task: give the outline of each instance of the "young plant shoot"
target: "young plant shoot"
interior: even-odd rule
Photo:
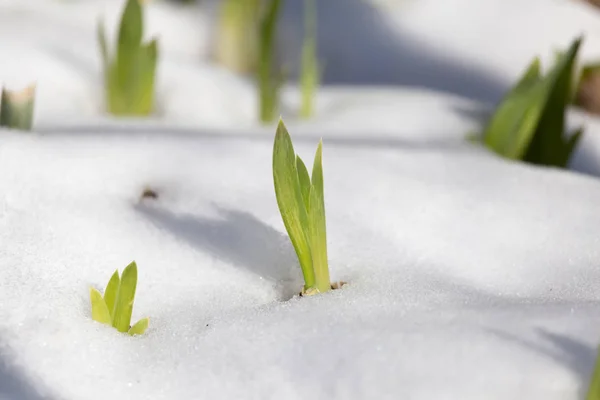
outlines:
[[[305,283],[303,291],[303,295],[311,295],[325,292],[331,289],[328,266],[324,196],[324,187],[322,163],[322,141],[319,142],[314,161],[311,178],[303,161],[295,153],[290,136],[282,120],[280,120],[276,133],[273,152],[273,172],[275,192],[278,206],[285,226],[299,260]]]
[[[560,55],[559,59],[546,76],[541,75],[539,59],[535,59],[518,82],[505,97],[494,113],[484,131],[482,139],[484,144],[493,151],[504,157],[536,164],[560,167],[565,168],[582,133],[581,128],[565,137],[564,133],[567,108],[571,102],[574,82],[574,64],[582,39],[578,38],[572,44],[567,52]]]
[[[20,130],[31,130],[33,121],[36,85],[32,85],[20,91],[10,91],[6,89],[2,89],[0,104],[0,127],[5,127]]]
[[[98,39],[103,63],[105,84],[105,91],[108,113],[120,116],[147,116],[153,112],[155,95],[155,80],[158,52],[157,38],[147,43],[142,43],[143,33],[143,10],[139,0],[127,0],[121,18],[116,47],[116,55],[110,57],[104,26],[101,20],[98,25]]]
[[[140,335],[145,332],[149,324],[149,318],[144,318],[140,320],[133,326],[130,325],[137,283],[137,266],[135,261],[128,265],[120,277],[117,269],[108,282],[103,297],[98,290],[91,288],[90,293],[93,320],[108,325],[112,326],[122,333],[126,332],[130,335]]]
[[[600,352],[596,358],[594,369],[591,377],[587,395],[585,399],[588,400],[600,400]]]
[[[302,53],[301,85],[302,103],[300,112],[301,118],[310,118],[314,111],[314,99],[319,84],[321,72],[317,56],[317,13],[315,0],[304,0],[304,13],[305,29]]]
[[[216,45],[214,49],[214,56],[218,63],[238,73],[250,73],[256,71],[257,59],[257,48],[258,28],[261,6],[264,0],[222,0],[220,8],[219,23],[217,26]]]
[[[265,10],[260,22],[259,31],[259,53],[257,77],[259,89],[260,115],[260,120],[265,123],[271,122],[275,119],[279,101],[279,92],[283,81],[283,77],[281,71],[274,71],[275,65],[275,41],[277,28],[277,24],[280,12],[282,0],[266,0]]]

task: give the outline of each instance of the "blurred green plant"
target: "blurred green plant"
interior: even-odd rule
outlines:
[[[275,120],[279,103],[279,93],[284,80],[282,71],[275,71],[276,66],[275,57],[275,41],[282,0],[266,0],[265,8],[260,20],[259,29],[258,58],[258,64],[257,77],[259,92],[260,120],[265,123],[271,122]]]
[[[112,114],[122,116],[148,116],[154,111],[155,91],[155,79],[158,54],[158,41],[154,39],[147,43],[142,43],[143,35],[143,10],[139,0],[127,0],[121,18],[118,34],[115,57],[110,57],[103,21],[99,21],[97,34],[103,63],[107,109]]]
[[[31,130],[33,121],[36,87],[34,83],[21,91],[10,91],[4,88],[2,91],[0,102],[0,127],[5,127],[20,130]]]
[[[305,165],[301,158],[295,154],[291,138],[282,120],[280,120],[276,132],[273,151],[273,174],[276,197],[281,216],[291,241],[295,249],[302,271],[305,283],[303,291],[303,295],[312,295],[325,292],[331,289],[328,264],[327,249],[322,160],[322,139],[319,143],[314,160],[311,178]]]
[[[306,118],[310,118],[314,111],[314,101],[320,80],[320,76],[322,72],[319,65],[317,54],[317,19],[316,0],[304,0],[304,19],[305,23],[304,34],[304,39],[302,53],[301,85],[302,103],[300,113],[301,117]]]
[[[600,352],[596,358],[594,369],[590,380],[590,384],[588,390],[587,395],[585,399],[588,400],[600,400]]]
[[[568,51],[559,55],[556,63],[546,75],[542,75],[539,58],[534,59],[518,82],[507,94],[497,108],[483,132],[481,140],[485,146],[503,157],[536,164],[560,167],[566,167],[573,151],[583,132],[582,127],[564,137],[567,109],[573,97],[574,75],[574,63],[583,38],[577,38],[571,45]]]
[[[261,7],[265,0],[222,0],[219,12],[219,22],[217,26],[217,30],[215,51],[214,55],[218,63],[238,73],[251,73],[255,72],[257,65],[258,39],[258,26],[260,18]]]
[[[137,283],[137,266],[135,262],[131,262],[124,270],[121,277],[117,269],[108,282],[103,297],[97,289],[90,288],[90,296],[93,320],[114,327],[120,332],[124,333],[126,332],[130,335],[140,335],[145,332],[149,324],[149,318],[144,318],[140,320],[133,326],[130,325]]]

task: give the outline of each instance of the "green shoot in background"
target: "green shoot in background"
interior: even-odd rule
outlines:
[[[566,167],[573,151],[582,133],[582,128],[565,136],[566,111],[572,99],[574,68],[575,61],[582,39],[578,38],[573,42],[568,51],[561,55],[553,67],[546,75],[542,75],[539,60],[535,59],[518,82],[508,93],[495,111],[483,133],[482,142],[490,149],[503,157],[541,165]]]
[[[32,85],[20,91],[10,91],[6,89],[2,89],[0,104],[0,127],[4,127],[21,130],[31,130],[32,126],[35,100],[35,95],[36,85]]]
[[[261,6],[264,0],[222,0],[221,5],[216,38],[217,42],[215,48],[214,55],[218,63],[238,73],[251,73],[256,71],[257,61],[258,37],[258,28]]]
[[[158,54],[157,40],[153,39],[148,43],[142,43],[143,35],[143,11],[139,0],[127,0],[126,4],[121,17],[115,56],[110,58],[103,21],[98,23],[98,39],[103,62],[107,108],[109,113],[121,116],[148,116],[154,111],[155,91],[155,79]]]
[[[149,325],[149,319],[145,317],[132,326],[130,324],[137,283],[137,266],[134,261],[128,265],[120,277],[118,270],[115,271],[108,283],[103,296],[94,288],[90,288],[90,296],[92,311],[92,317],[95,321],[112,326],[122,333],[126,332],[133,336],[143,334]]]
[[[276,133],[273,151],[273,170],[274,184],[278,207],[288,234],[298,257],[305,283],[303,294],[310,295],[326,292],[331,289],[328,266],[324,196],[324,187],[322,163],[322,141],[320,141],[316,152],[311,178],[303,161],[295,154],[291,138],[282,120],[280,120]]]
[[[304,30],[304,39],[302,53],[301,85],[302,103],[300,113],[301,117],[306,118],[310,118],[314,111],[314,99],[319,84],[321,72],[317,56],[317,19],[316,0],[304,0],[304,19],[305,23]]]
[[[283,77],[281,71],[274,71],[275,67],[275,42],[278,20],[280,12],[282,0],[268,0],[259,25],[258,62],[257,78],[259,90],[260,120],[265,123],[271,122],[275,119],[278,107],[280,89],[283,82]]]
[[[596,358],[594,369],[590,381],[590,385],[588,389],[587,395],[585,399],[588,400],[600,400],[600,354],[598,354]]]

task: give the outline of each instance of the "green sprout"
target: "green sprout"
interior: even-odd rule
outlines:
[[[215,56],[218,63],[238,73],[248,73],[256,71],[257,57],[257,41],[258,25],[261,6],[264,0],[222,0],[222,4],[220,9],[219,22],[217,26],[217,44],[215,47]]]
[[[544,77],[541,72],[539,59],[534,59],[518,82],[508,93],[495,111],[483,133],[482,140],[485,146],[503,157],[541,165],[565,167],[583,131],[582,127],[564,137],[566,111],[572,99],[574,68],[575,61],[582,39],[578,38],[572,44],[567,52],[560,55],[558,61]]]
[[[105,84],[105,92],[108,110],[111,114],[120,115],[148,116],[153,112],[154,106],[156,68],[158,55],[157,39],[153,39],[148,43],[142,43],[143,33],[143,10],[139,0],[127,0],[121,18],[116,49],[116,57],[110,58],[103,21],[99,21],[97,34],[103,63]]]
[[[302,51],[301,88],[302,98],[302,102],[300,114],[304,118],[310,118],[314,110],[314,99],[316,91],[319,85],[320,77],[321,72],[317,56],[317,16],[315,0],[305,0],[304,5],[305,15],[304,13],[305,29],[305,33]]]
[[[116,270],[110,279],[105,290],[104,296],[97,290],[93,288],[90,289],[90,296],[92,311],[92,317],[95,321],[112,326],[122,333],[126,332],[130,335],[140,335],[144,333],[148,327],[149,323],[149,318],[144,318],[140,320],[133,326],[130,325],[137,283],[137,266],[135,260],[125,268],[122,275]]]
[[[303,294],[310,295],[326,292],[331,289],[328,266],[324,196],[324,188],[322,162],[322,139],[319,143],[313,164],[312,177],[310,177],[307,169],[300,157],[295,154],[291,138],[282,120],[280,120],[276,132],[273,151],[273,174],[275,191],[278,207],[288,234],[296,252],[301,267],[305,282]]]
[[[260,111],[260,120],[265,123],[273,121],[275,118],[279,101],[279,93],[283,80],[283,74],[280,72],[274,72],[275,60],[275,41],[277,26],[282,0],[269,0],[259,25],[258,62],[258,66],[257,77],[259,89]]]
[[[0,127],[5,127],[13,129],[26,130],[31,130],[33,121],[33,116],[35,100],[35,95],[36,85],[32,85],[20,91],[10,91],[6,89],[2,89],[0,104]]]
[[[592,374],[586,398],[586,400],[600,400],[600,353],[596,359],[594,370]]]

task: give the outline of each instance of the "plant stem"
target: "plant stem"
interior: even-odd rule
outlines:
[[[275,39],[278,19],[282,1],[280,0],[269,0],[265,14],[261,21],[259,31],[259,61],[258,76],[260,111],[260,120],[263,122],[270,122],[274,120],[278,101],[278,94],[281,83],[281,76],[279,73],[275,78],[273,69],[274,65]]]
[[[220,12],[220,22],[218,28],[218,44],[216,48],[216,56],[217,62],[238,73],[247,73],[255,71],[257,62],[257,30],[261,4],[263,0],[223,0]]]
[[[300,114],[302,118],[309,118],[313,115],[315,93],[319,82],[319,68],[317,56],[317,16],[315,0],[304,0],[304,18],[305,24],[304,28],[305,32],[302,53],[301,87],[302,97],[302,102]]]
[[[31,130],[33,119],[36,86],[32,85],[20,91],[11,91],[4,89],[2,90],[0,110],[0,126],[22,130]]]

